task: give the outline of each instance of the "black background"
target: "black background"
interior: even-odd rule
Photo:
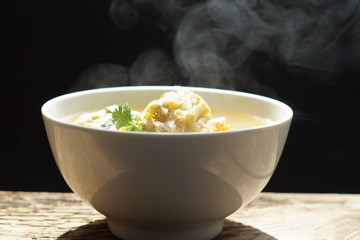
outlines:
[[[129,67],[141,53],[150,47],[164,45],[167,41],[168,32],[147,24],[146,20],[140,21],[132,28],[124,30],[118,29],[109,18],[110,1],[53,1],[18,1],[11,7],[4,9],[3,59],[7,64],[3,65],[3,72],[8,72],[9,76],[2,79],[3,101],[4,111],[2,115],[4,140],[0,174],[0,190],[45,191],[70,191],[61,176],[52,157],[44,129],[40,111],[42,104],[51,98],[68,92],[82,73],[90,67],[99,64],[116,64]],[[359,120],[357,114],[359,110],[359,67],[346,68],[332,77],[331,84],[324,84],[323,79],[326,74],[303,69],[289,70],[288,66],[275,58],[260,52],[253,52],[251,64],[259,80],[264,82],[276,92],[279,99],[289,104],[294,110],[295,116],[283,154],[273,178],[266,187],[264,191],[295,192],[323,192],[360,193]],[[256,89],[248,89],[241,86],[237,90],[259,93]],[[360,59],[356,58],[349,59],[349,65],[355,66]],[[360,42],[344,40],[359,47]]]

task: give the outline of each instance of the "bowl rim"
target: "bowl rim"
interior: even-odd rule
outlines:
[[[140,86],[128,86],[104,87],[92,89],[88,89],[65,93],[54,97],[44,102],[41,108],[41,113],[43,120],[48,119],[60,125],[81,130],[85,130],[95,132],[101,132],[115,134],[145,135],[154,136],[152,135],[161,136],[195,136],[208,135],[231,134],[239,132],[244,132],[262,129],[266,129],[281,125],[292,121],[293,115],[294,113],[291,107],[282,101],[269,97],[258,94],[234,90],[205,87],[170,85],[144,85]],[[231,129],[226,131],[214,132],[147,132],[125,131],[116,131],[109,129],[95,128],[79,125],[51,116],[48,112],[48,108],[55,102],[68,98],[81,96],[96,93],[101,93],[121,91],[131,90],[132,91],[170,91],[178,88],[181,88],[201,93],[201,92],[216,93],[221,93],[233,95],[239,95],[267,102],[278,105],[286,112],[283,118],[277,121],[272,121],[269,123],[259,126],[241,129]]]

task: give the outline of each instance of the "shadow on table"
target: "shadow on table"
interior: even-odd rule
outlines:
[[[91,239],[102,240],[119,240],[109,231],[106,219],[101,219],[103,220],[97,220],[84,225],[78,227],[66,232],[57,238],[59,240],[79,240],[86,239],[93,240]]]
[[[93,239],[102,240],[118,240],[118,238],[113,235],[108,228],[106,218],[101,220],[97,220],[88,224],[86,224],[66,232],[57,238],[59,240],[67,240],[65,239],[79,240],[84,239],[89,240]],[[243,240],[247,239],[256,240],[264,239],[269,240],[277,240],[277,239],[266,233],[260,230],[244,224],[228,220],[225,220],[224,228],[221,234],[212,240]]]
[[[242,223],[231,221],[226,219],[225,222],[223,230],[221,234],[212,240],[250,240],[248,239],[255,240],[277,240],[276,238],[258,229],[251,226],[242,224]]]

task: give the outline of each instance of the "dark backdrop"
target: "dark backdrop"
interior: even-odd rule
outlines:
[[[359,4],[355,1],[329,1],[335,8],[318,1],[304,1],[296,8],[296,1],[290,6],[281,1],[271,1],[271,11],[277,6],[281,6],[285,20],[294,21],[290,29],[308,21],[309,26],[301,30],[296,41],[291,42],[292,53],[278,50],[283,45],[290,50],[289,38],[279,39],[279,34],[273,29],[255,26],[258,20],[243,20],[254,25],[242,34],[253,38],[223,43],[217,38],[227,55],[220,55],[225,59],[231,59],[231,53],[237,52],[237,46],[246,45],[246,54],[239,65],[232,64],[234,74],[225,77],[231,84],[214,84],[206,81],[196,82],[189,78],[190,70],[179,67],[171,60],[174,56],[173,46],[176,30],[184,14],[195,5],[194,1],[179,1],[175,10],[164,1],[138,1],[138,5],[128,1],[87,1],[83,0],[67,1],[50,1],[18,1],[12,6],[3,10],[4,30],[2,36],[5,41],[3,59],[10,65],[4,64],[4,72],[9,72],[9,76],[3,79],[3,104],[5,108],[3,115],[3,153],[0,175],[0,190],[59,191],[70,191],[59,173],[50,150],[43,127],[40,110],[43,103],[51,98],[71,91],[106,86],[153,84],[178,84],[222,87],[265,95],[276,98],[290,105],[295,113],[288,140],[276,171],[265,191],[303,192],[327,192],[360,193],[359,122],[359,76],[360,56]],[[267,16],[264,21],[275,26],[280,22],[276,15]],[[287,9],[304,9],[299,17],[287,13]],[[201,73],[208,77],[219,72],[206,72],[207,68],[203,66]],[[227,17],[215,15],[215,19],[220,26]],[[225,26],[237,26],[238,18]],[[229,31],[220,36],[230,40]],[[203,11],[191,17],[201,19]],[[327,17],[338,21],[326,23]],[[192,39],[188,40],[190,45],[197,39]],[[270,37],[262,32],[269,30]],[[204,61],[211,60],[210,54]],[[204,26],[208,27],[209,23],[205,21]],[[250,6],[256,10],[258,6]],[[231,12],[224,16],[232,16]],[[253,33],[260,33],[254,37]]]

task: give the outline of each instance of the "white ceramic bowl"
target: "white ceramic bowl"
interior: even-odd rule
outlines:
[[[51,99],[42,106],[42,114],[50,146],[60,172],[69,186],[76,194],[102,214],[107,217],[109,228],[113,234],[123,239],[212,239],[222,231],[224,219],[240,208],[245,206],[261,192],[273,174],[280,158],[287,137],[293,114],[291,108],[285,104],[276,100],[257,95],[227,90],[187,87],[188,89],[201,95],[213,109],[219,108],[245,112],[272,120],[272,123],[247,129],[212,133],[165,133],[121,132],[84,127],[64,120],[67,116],[81,112],[104,108],[105,106],[127,102],[131,105],[144,105],[151,100],[156,99],[165,91],[174,90],[175,86],[141,86],[137,87],[124,87],[106,88],[70,93]]]

